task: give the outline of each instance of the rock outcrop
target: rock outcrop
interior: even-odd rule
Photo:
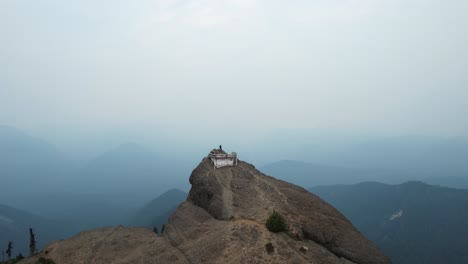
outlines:
[[[162,236],[158,238],[151,230],[118,227],[98,230],[81,233],[69,240],[56,242],[48,246],[36,257],[49,257],[58,263],[185,263],[361,263],[366,264],[391,263],[390,259],[386,256],[371,242],[362,235],[341,213],[318,197],[299,187],[263,174],[252,165],[239,160],[237,166],[215,169],[210,159],[204,158],[190,176],[191,190],[186,201],[182,203],[171,217]],[[288,221],[288,231],[283,233],[272,233],[264,226],[269,215],[274,209]],[[273,252],[267,252],[266,246],[269,242],[273,247]],[[28,259],[23,263],[34,263],[34,259]]]

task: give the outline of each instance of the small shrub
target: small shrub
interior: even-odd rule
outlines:
[[[286,221],[279,213],[274,210],[270,215],[266,222],[266,226],[268,229],[270,231],[275,233],[287,231],[287,225]]]
[[[12,263],[16,263],[24,259],[24,257],[20,252],[20,254],[16,256],[16,258],[12,260]]]
[[[272,243],[270,242],[266,244],[265,245],[266,250],[269,254],[274,252],[274,247]]]

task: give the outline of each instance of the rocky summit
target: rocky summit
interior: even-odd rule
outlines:
[[[318,197],[302,188],[266,175],[259,171],[251,164],[238,160],[237,165],[219,168],[215,168],[210,158],[204,158],[193,171],[190,177],[191,189],[186,201],[182,203],[171,217],[162,235],[158,236],[150,230],[142,228],[113,227],[83,232],[67,240],[54,242],[46,247],[36,256],[25,260],[20,263],[35,263],[41,257],[54,260],[56,264],[93,263],[364,263],[391,263],[390,259],[386,256],[370,241],[363,236],[341,213]],[[274,209],[287,221],[288,231],[273,234],[267,229],[265,223]]]

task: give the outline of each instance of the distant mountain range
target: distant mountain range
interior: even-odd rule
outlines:
[[[29,252],[29,228],[32,227],[36,234],[37,247],[39,249],[53,240],[64,239],[79,231],[79,227],[69,222],[59,221],[47,219],[33,214],[4,205],[0,205],[0,247],[3,251],[5,249],[9,241],[13,241],[14,245],[14,255],[21,253],[26,256]]]
[[[80,166],[69,159],[52,145],[43,140],[32,137],[12,127],[0,126],[0,204],[3,204],[0,213],[0,248],[4,248],[8,240],[13,240],[18,250],[27,253],[28,228],[32,227],[37,230],[38,243],[42,246],[52,240],[63,238],[79,231],[99,227],[132,223],[138,210],[147,202],[171,187],[181,186],[182,178],[190,172],[184,170],[184,165],[178,165],[176,160],[160,155],[136,144],[124,144],[97,157]],[[158,215],[166,221],[170,210],[164,207],[165,212],[156,211]],[[163,223],[159,220],[155,223]],[[188,185],[184,179],[184,184]]]
[[[153,198],[155,194],[163,192],[171,188],[187,188],[189,183],[182,177],[190,172],[190,165],[180,164],[176,158],[160,154],[134,143],[124,143],[83,164],[79,164],[69,160],[66,155],[59,151],[52,145],[43,140],[32,137],[12,127],[0,126],[0,174],[1,178],[0,193],[0,202],[16,208],[20,208],[48,217],[53,213],[52,217],[56,217],[56,213],[71,207],[78,207],[83,206],[82,202],[89,205],[90,197],[99,199],[98,204],[107,203],[115,207],[131,207],[138,208],[143,203]],[[67,204],[63,207],[60,202],[66,200]]]
[[[27,194],[33,192],[46,192],[51,190],[55,190],[64,185],[67,173],[74,168],[74,164],[66,159],[65,155],[59,151],[52,145],[43,140],[32,137],[14,128],[5,126],[0,126],[0,174],[1,178],[0,193],[0,202],[15,200],[10,198],[20,192]]]
[[[396,169],[395,170],[371,168],[357,168],[351,167],[331,166],[291,160],[284,160],[265,165],[260,168],[268,174],[301,186],[316,186],[340,184],[354,184],[368,181],[372,181],[390,184],[397,184],[409,181],[422,181],[429,184],[455,188],[464,188],[468,189],[468,175],[461,173],[459,177],[441,174],[440,176],[418,172],[412,174]]]
[[[140,226],[152,228],[152,227],[157,226],[160,232],[162,225],[167,223],[169,218],[177,208],[187,197],[187,193],[176,189],[172,189],[164,193],[151,201],[138,211],[135,215],[131,220],[129,224],[132,226]]]
[[[308,190],[330,203],[343,213],[363,234],[374,242],[387,254],[392,257],[394,263],[409,264],[423,263],[427,264],[434,263],[465,263],[468,258],[468,224],[468,190],[460,190],[428,185],[421,182],[409,182],[398,185],[389,185],[372,182],[367,182],[354,185],[341,185],[313,187]]]
[[[160,155],[137,144],[131,143],[126,143],[99,156],[90,161],[75,172],[75,176],[76,184],[90,193],[97,192],[116,193],[142,191],[146,187],[145,192],[151,191],[153,193],[164,190],[159,187],[163,184],[167,184],[169,181],[173,180],[179,171],[174,160]]]
[[[267,164],[274,160],[297,160],[309,162],[316,164],[322,164],[347,168],[366,168],[384,170],[394,172],[402,172],[403,174],[430,177],[466,177],[468,173],[468,137],[453,137],[449,138],[439,137],[411,136],[387,137],[362,137],[328,134],[316,136],[302,133],[295,133],[288,135],[279,135],[275,137],[266,139],[255,146],[262,155],[261,157],[252,156],[256,159],[261,159],[263,164]]]
[[[454,176],[450,177],[432,177],[424,178],[422,181],[431,185],[433,185],[445,187],[449,187],[459,189],[468,189],[468,177],[463,177],[459,176],[459,177]]]
[[[161,226],[166,223],[179,204],[183,202],[187,197],[187,193],[176,189],[172,189],[162,194],[149,202],[139,210],[114,207],[103,201],[97,197],[74,197],[82,202],[73,202],[73,197],[68,197],[67,201],[61,201],[70,203],[70,207],[61,214],[66,219],[58,220],[49,219],[28,212],[0,204],[0,248],[5,247],[9,241],[13,241],[15,246],[15,255],[19,253],[28,254],[29,250],[29,228],[32,227],[35,231],[38,244],[38,249],[55,240],[64,239],[80,231],[101,227],[121,225],[136,226],[140,226],[150,228],[157,226],[160,231]],[[83,206],[76,206],[79,204]]]
[[[37,230],[39,243],[67,236],[78,231],[98,227],[124,224],[149,227],[156,225],[159,229],[187,194],[179,190],[164,191],[175,188],[185,190],[188,185],[186,177],[190,172],[190,164],[178,158],[177,153],[161,153],[133,143],[122,144],[84,163],[77,164],[51,144],[10,127],[0,126],[0,203],[4,205],[0,211],[0,244],[12,236],[19,248],[25,249],[29,225]],[[409,260],[422,261],[416,257],[427,257],[420,245],[433,251],[450,252],[448,258],[458,259],[460,251],[467,251],[463,244],[451,236],[464,228],[457,219],[465,220],[464,199],[465,192],[417,183],[390,186],[385,184],[367,183],[352,186],[316,187],[320,185],[353,184],[365,181],[375,181],[394,184],[412,180],[421,180],[431,184],[461,188],[468,188],[468,176],[466,168],[467,145],[463,139],[436,141],[429,145],[427,140],[413,141],[396,140],[372,142],[349,148],[357,150],[354,156],[350,153],[330,154],[328,161],[337,161],[334,165],[285,160],[266,165],[260,168],[267,174],[304,187],[315,186],[312,190],[337,207],[359,228],[393,257],[399,252]],[[435,241],[436,237],[423,234],[425,229],[444,230],[444,234],[437,233],[440,240],[457,245],[450,248]],[[418,212],[410,224],[394,224],[408,216],[408,211]],[[300,153],[304,159],[323,161],[328,160],[315,155],[305,156]],[[440,219],[432,214],[438,210],[448,219]],[[414,241],[404,234],[413,234],[410,230],[415,230]],[[423,224],[414,224],[428,217]],[[425,191],[432,194],[427,197],[423,196]],[[423,237],[428,242],[420,243]],[[407,193],[414,193],[415,198]]]
[[[50,259],[59,264],[100,263],[219,263],[225,264],[250,263],[305,263],[341,264],[348,263],[373,264],[391,264],[390,258],[359,232],[343,215],[330,205],[301,187],[270,177],[257,170],[251,164],[241,161],[235,166],[215,169],[211,160],[205,157],[189,176],[192,187],[188,196],[177,208],[170,218],[163,233],[158,235],[146,228],[128,228],[120,226],[82,232],[69,239],[55,242],[42,250],[38,255],[25,259],[22,264],[35,264],[40,257]],[[161,201],[174,197],[185,198],[184,194],[178,191],[172,191],[150,203],[147,207],[151,213],[158,208],[150,209],[155,205],[162,209]]]
[[[303,186],[310,186],[329,185],[338,183],[345,184],[352,184],[367,181],[376,181],[388,183],[398,183],[402,181],[407,181],[410,176],[402,173],[381,169],[367,169],[344,167],[323,165],[290,160],[285,160],[268,164],[261,168],[264,172],[275,177]]]
[[[364,141],[358,144],[353,145],[335,158],[343,161],[339,163],[345,166],[365,168],[380,168],[395,171],[400,171],[414,175],[424,175],[424,177],[449,177],[464,176],[468,175],[468,163],[466,162],[468,155],[468,138],[464,137],[444,138],[418,136],[408,137],[402,137],[384,138]]]

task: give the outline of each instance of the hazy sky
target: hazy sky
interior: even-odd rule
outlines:
[[[468,0],[308,0],[288,1],[266,0],[149,0],[133,1],[111,0],[0,0],[0,123],[42,133],[53,131],[88,133],[115,128],[126,128],[178,135],[208,135],[228,128],[243,136],[250,133],[258,135],[277,129],[334,130],[391,135],[413,134],[439,136],[467,136],[468,130]]]

